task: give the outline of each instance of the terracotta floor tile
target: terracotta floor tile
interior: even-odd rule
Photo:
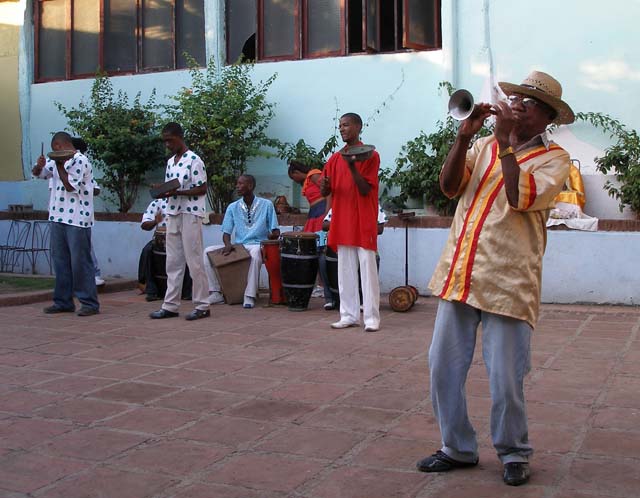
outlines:
[[[323,409],[319,412],[308,417],[304,422],[303,426],[308,426],[339,429],[345,429],[357,431],[370,431],[381,430],[399,416],[402,412],[387,410],[383,410],[361,407],[332,406]]]
[[[233,485],[243,485],[257,490],[289,492],[314,476],[321,468],[316,461],[272,455],[247,454],[236,457],[227,462],[218,470],[213,471],[207,474],[206,478],[208,482],[223,483]]]
[[[153,434],[162,434],[177,429],[198,418],[198,414],[190,412],[166,409],[155,407],[140,407],[104,421],[100,425],[111,428]]]
[[[147,474],[135,473],[108,467],[97,467],[70,479],[60,482],[46,493],[46,498],[82,498],[93,497],[142,498],[151,498],[177,483],[168,476],[159,474]]]
[[[320,480],[318,484],[313,487],[310,493],[311,498],[403,498],[414,495],[426,479],[424,474],[414,471],[404,472],[354,467],[341,467],[330,472]]]
[[[637,451],[640,446],[640,427],[636,426],[633,430],[612,430],[592,429],[588,431],[581,446],[578,451],[581,455],[586,455],[605,456],[609,455],[622,458],[640,458],[640,453]]]
[[[587,490],[609,496],[629,498],[637,496],[640,488],[640,467],[637,459],[595,458],[576,458],[572,464],[567,478],[562,484],[562,488],[579,491]]]
[[[113,464],[123,468],[136,469],[148,472],[165,474],[182,478],[190,474],[199,472],[215,463],[231,452],[229,448],[207,444],[196,443],[192,441],[168,440],[145,445],[129,452],[124,456],[116,460]]]
[[[254,399],[232,408],[227,411],[228,415],[258,420],[262,420],[276,422],[293,421],[316,409],[315,405],[280,400]]]
[[[92,393],[92,397],[110,401],[117,401],[131,403],[146,403],[176,391],[176,388],[138,382],[123,382]]]
[[[431,408],[427,354],[438,300],[421,297],[409,313],[395,313],[381,300],[382,329],[376,334],[364,334],[361,328],[337,332],[329,327],[338,315],[322,310],[323,299],[313,299],[304,316],[279,307],[257,307],[248,313],[236,306],[213,307],[214,319],[194,322],[151,321],[147,315],[158,307],[130,291],[103,296],[102,313],[91,322],[72,316],[44,316],[40,304],[0,310],[0,484],[0,496],[14,498],[86,498],[97,490],[116,498],[443,498],[635,498],[640,488],[640,425],[640,339],[629,341],[640,322],[640,307],[543,305],[533,340],[532,371],[525,382],[531,440],[534,448],[531,483],[514,489],[501,483],[502,468],[489,437],[490,396],[479,341],[467,381],[467,403],[480,446],[480,464],[475,468],[449,474],[429,475],[414,471],[415,460],[434,452],[441,445],[439,429]],[[183,303],[181,315],[190,311],[191,303]],[[18,323],[9,319],[17,312],[23,319]]]
[[[188,428],[179,431],[174,434],[174,437],[179,438],[197,441],[215,443],[231,446],[236,446],[241,444],[255,441],[262,438],[276,429],[277,425],[267,422],[250,420],[239,418],[223,416],[213,416],[213,417],[203,420]]]
[[[120,432],[99,428],[90,428],[64,434],[43,446],[42,452],[47,454],[97,462],[107,459],[134,447],[146,440],[148,436]]]
[[[192,412],[201,412],[206,413],[219,412],[239,403],[244,402],[245,398],[239,394],[235,394],[204,390],[184,390],[164,397],[153,402],[152,405]]]
[[[72,460],[31,453],[15,453],[3,456],[0,460],[0,489],[29,493],[53,483],[58,480],[81,471],[88,466],[84,463]]]
[[[36,412],[38,416],[53,419],[67,420],[79,424],[88,425],[104,418],[109,417],[129,409],[127,405],[83,398],[76,399],[67,399],[41,409]]]
[[[358,443],[365,438],[365,433],[320,429],[294,425],[260,444],[257,449],[267,452],[286,453],[333,460],[343,455],[354,447]]]

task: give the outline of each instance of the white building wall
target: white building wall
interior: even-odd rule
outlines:
[[[255,78],[262,80],[278,73],[268,97],[277,104],[276,115],[269,130],[274,137],[293,142],[301,138],[315,146],[321,146],[332,133],[337,106],[340,113],[351,111],[360,113],[368,124],[363,133],[364,140],[377,146],[384,166],[392,166],[403,144],[418,135],[421,130],[430,131],[445,114],[447,97],[437,93],[437,83],[447,79],[459,87],[469,88],[477,97],[482,96],[488,77],[488,50],[484,38],[485,17],[483,7],[488,4],[493,53],[498,79],[519,82],[533,68],[548,71],[562,82],[567,100],[576,111],[602,111],[620,119],[630,127],[639,128],[640,124],[636,94],[640,71],[640,53],[636,50],[640,37],[635,25],[640,15],[640,2],[624,0],[610,0],[605,8],[597,0],[542,0],[532,3],[503,0],[442,0],[443,51],[356,56],[259,64],[255,65]],[[26,179],[43,142],[48,143],[52,132],[65,127],[65,120],[55,106],[56,100],[69,108],[89,95],[92,79],[40,84],[22,83],[24,141],[27,145],[23,165]],[[122,89],[132,96],[139,91],[145,99],[155,87],[160,104],[190,81],[186,71],[170,72],[112,78],[116,90]],[[585,125],[577,124],[566,129],[571,132],[560,141],[574,157],[580,157],[586,177],[594,173],[593,153],[607,146],[607,138]],[[268,195],[284,194],[291,198],[292,187],[281,161],[260,159],[250,163],[249,170],[257,176],[261,193]],[[0,183],[0,210],[10,203],[33,203],[36,208],[45,208],[47,194],[45,185],[28,181]],[[219,61],[224,59],[223,0],[206,0],[206,31],[207,51]],[[599,185],[605,181],[600,176],[594,179],[585,178],[588,198],[586,213],[607,218],[632,217],[630,213],[618,213],[616,201],[602,195]],[[31,70],[32,48],[27,36],[21,54],[22,68]],[[149,201],[142,196],[134,209],[142,209]],[[97,210],[115,209],[99,200]]]

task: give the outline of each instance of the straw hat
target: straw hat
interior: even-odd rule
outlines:
[[[516,93],[533,97],[545,103],[551,107],[556,111],[557,115],[553,122],[556,124],[569,124],[574,122],[575,116],[570,106],[561,99],[562,95],[562,86],[558,81],[546,73],[537,71],[532,71],[520,85],[504,82],[497,83],[506,94]]]

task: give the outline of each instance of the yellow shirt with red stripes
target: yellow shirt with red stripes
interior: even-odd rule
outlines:
[[[569,154],[556,144],[539,135],[515,153],[520,169],[518,208],[511,207],[507,200],[497,142],[494,136],[479,139],[468,152],[463,180],[457,194],[460,198],[446,245],[429,285],[434,294],[446,300],[463,302],[482,310],[523,320],[534,327],[538,317],[541,287],[542,259],[546,245],[546,222],[555,197],[561,190],[569,174],[570,164]]]

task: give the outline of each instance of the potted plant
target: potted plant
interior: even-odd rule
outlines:
[[[619,208],[621,212],[626,205],[635,212],[636,216],[640,216],[640,138],[636,130],[629,129],[619,121],[606,114],[598,112],[576,113],[576,119],[588,122],[608,135],[615,142],[606,149],[603,156],[595,158],[596,169],[604,174],[614,174],[618,184],[608,181],[603,186],[609,195],[619,201]]]
[[[94,166],[102,171],[100,183],[107,191],[106,197],[117,203],[119,213],[127,213],[135,203],[139,188],[148,172],[156,168],[162,168],[165,164],[164,148],[159,135],[159,117],[155,110],[155,89],[146,104],[141,103],[139,92],[131,104],[126,93],[120,91],[116,94],[109,78],[103,73],[98,73],[92,87],[90,99],[86,103],[83,99],[77,107],[68,109],[58,102],[57,107],[64,114],[73,133],[84,139],[88,146],[88,154]]]

